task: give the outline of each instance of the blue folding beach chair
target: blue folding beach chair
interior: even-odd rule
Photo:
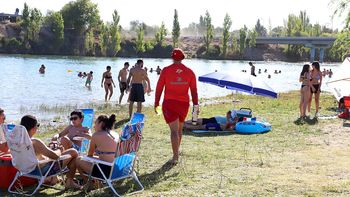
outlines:
[[[94,116],[94,110],[92,109],[81,109],[84,115],[84,118],[82,124],[83,127],[87,127],[91,130],[92,128]],[[82,141],[81,146],[79,152],[80,154],[84,154],[86,155],[89,148],[89,146],[90,140],[85,138]]]
[[[84,157],[83,160],[93,163],[93,167],[96,166],[99,172],[97,175],[91,173],[87,175],[90,178],[87,180],[95,179],[100,180],[107,184],[111,189],[115,195],[120,196],[114,187],[113,184],[115,181],[127,178],[132,178],[138,185],[140,189],[131,193],[131,194],[143,191],[144,189],[136,174],[134,166],[135,162],[137,158],[137,153],[141,142],[143,126],[144,126],[144,114],[138,113],[134,113],[132,119],[124,127],[120,135],[120,141],[117,148],[114,161],[111,163],[99,160],[94,158],[88,157]],[[107,166],[111,169],[108,172],[101,170]]]
[[[21,125],[6,125],[5,130],[7,143],[11,152],[12,158],[12,164],[18,171],[15,176],[12,182],[8,188],[8,192],[22,195],[31,196],[35,194],[39,188],[43,185],[57,189],[60,189],[47,185],[43,184],[46,178],[48,178],[59,175],[63,175],[64,173],[68,172],[68,168],[62,168],[63,160],[70,158],[70,155],[65,155],[61,156],[56,160],[41,160],[39,161],[36,157],[32,143],[30,138],[27,132],[26,128]],[[37,185],[32,193],[26,193],[22,187],[17,186],[20,182],[19,177],[28,177],[39,180]]]

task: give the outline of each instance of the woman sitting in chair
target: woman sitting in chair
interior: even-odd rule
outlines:
[[[116,117],[113,113],[109,118],[104,115],[99,116],[96,121],[94,126],[95,132],[92,136],[88,153],[87,157],[95,157],[103,161],[112,163],[115,157],[115,153],[119,139],[118,136],[113,136],[110,132],[116,120]],[[79,172],[84,178],[86,180],[85,174],[91,174],[96,177],[102,177],[101,173],[96,165],[93,166],[91,162],[84,161],[82,157],[77,158],[77,168]],[[109,166],[100,164],[101,169],[107,178],[111,171],[111,167]]]
[[[62,148],[54,151],[45,145],[44,142],[39,139],[33,137],[37,131],[37,130],[40,125],[35,117],[31,115],[27,115],[22,118],[20,124],[25,127],[31,139],[36,156],[39,161],[48,158],[53,160],[57,160],[61,155],[68,155],[72,156],[68,159],[63,160],[62,167],[63,169],[66,165],[69,170],[65,184],[65,188],[81,189],[81,186],[75,183],[73,179],[76,171],[76,163],[75,161],[78,155],[77,151],[74,149],[69,149],[62,152]],[[39,167],[42,167],[42,171],[48,170],[51,164],[50,162],[42,164],[44,165]],[[58,165],[54,165],[52,170],[60,170]]]
[[[209,118],[199,118],[196,125],[193,125],[191,120],[186,121],[184,125],[185,130],[186,129],[193,130],[207,130],[230,131],[234,130],[235,126],[238,121],[242,121],[243,120],[239,120],[239,118],[235,116],[232,116],[232,112],[228,110],[225,117],[223,116],[217,116]]]

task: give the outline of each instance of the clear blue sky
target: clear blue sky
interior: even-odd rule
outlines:
[[[144,22],[148,25],[160,25],[163,20],[169,30],[172,28],[174,9],[178,9],[180,24],[181,28],[187,27],[189,23],[194,22],[198,23],[200,15],[204,15],[207,9],[212,17],[212,22],[214,26],[222,26],[223,20],[226,13],[230,15],[233,22],[232,30],[241,28],[244,24],[251,28],[256,24],[257,19],[260,19],[263,24],[267,29],[270,23],[273,27],[282,25],[287,18],[288,14],[294,14],[298,15],[301,10],[305,10],[309,16],[312,23],[318,23],[321,25],[325,25],[330,28],[344,28],[343,18],[336,17],[332,20],[331,16],[334,10],[330,0],[215,0],[178,0],[174,1],[162,0],[91,0],[98,4],[101,16],[104,21],[110,21],[112,18],[112,13],[115,8],[121,16],[121,25],[125,28],[129,27],[129,22],[133,20],[138,20]],[[59,11],[69,0],[11,0],[3,3],[0,8],[0,12],[13,13],[17,6],[22,12],[24,1],[32,8],[35,7],[41,10],[44,15],[49,10]]]

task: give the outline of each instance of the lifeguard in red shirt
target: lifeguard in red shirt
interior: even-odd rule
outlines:
[[[190,99],[188,94],[188,90],[190,89],[192,98],[193,105],[198,105],[198,97],[196,81],[196,76],[192,70],[180,62],[186,57],[181,49],[175,48],[172,53],[172,58],[174,62],[169,66],[164,68],[161,72],[157,85],[155,95],[155,101],[154,105],[155,109],[159,106],[159,102],[164,88],[165,87],[164,93],[164,97],[162,107],[164,118],[169,127],[171,131],[171,140],[173,152],[173,157],[170,162],[177,165],[179,157],[179,149],[181,142],[183,126],[186,117],[189,109],[189,103]]]

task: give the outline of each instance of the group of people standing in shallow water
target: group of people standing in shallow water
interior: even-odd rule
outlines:
[[[120,104],[125,93],[130,92],[128,99],[129,103],[129,117],[131,117],[133,110],[133,106],[134,102],[137,102],[137,112],[141,112],[142,108],[142,104],[145,100],[144,93],[150,94],[151,90],[152,91],[149,78],[148,79],[147,70],[143,68],[143,60],[139,59],[133,68],[128,71],[129,65],[128,61],[124,63],[124,67],[119,71],[118,78],[119,85],[120,91],[119,104]],[[111,67],[107,66],[105,71],[102,76],[101,87],[104,87],[105,91],[105,101],[109,101],[113,94],[113,87],[116,87],[115,83],[114,83],[111,71]]]
[[[320,66],[319,62],[315,61],[316,62],[312,62],[311,67],[309,64],[305,64],[300,74],[299,80],[301,83],[301,91],[300,89],[301,96],[299,108],[300,108],[300,118],[304,120],[307,116],[306,115],[306,109],[310,115],[313,94],[314,95],[315,101],[315,117],[319,116],[319,102],[321,90],[322,81],[323,77],[322,73],[320,70]]]
[[[85,180],[88,180],[84,173],[97,173],[90,163],[84,161],[78,156],[78,151],[82,145],[81,141],[74,138],[77,137],[83,137],[91,140],[87,156],[91,157],[95,157],[103,161],[109,162],[113,162],[118,141],[118,137],[110,133],[116,121],[116,117],[113,113],[111,116],[100,115],[96,120],[94,126],[94,134],[90,133],[88,128],[82,126],[84,115],[80,110],[76,110],[70,113],[71,124],[60,132],[53,136],[52,141],[60,139],[61,145],[56,149],[46,145],[43,141],[34,137],[40,125],[35,117],[31,115],[27,115],[22,118],[20,124],[25,127],[33,144],[35,153],[38,159],[42,161],[46,157],[52,159],[56,159],[61,155],[67,154],[72,157],[63,163],[63,166],[67,166],[70,171],[67,175],[65,184],[66,188],[82,189],[81,185],[74,182],[74,177],[77,169]],[[160,104],[160,100],[164,91],[162,106],[163,116],[170,129],[171,142],[173,155],[169,162],[174,165],[178,163],[179,157],[179,151],[182,138],[183,127],[190,105],[190,100],[189,91],[190,89],[193,105],[198,105],[198,94],[197,90],[196,77],[193,71],[181,62],[185,57],[183,51],[175,48],[171,56],[174,61],[172,64],[164,68],[160,75],[157,85],[155,94],[154,107],[155,111]],[[129,64],[126,62],[123,68],[118,75],[118,80],[121,90],[130,89],[130,105],[134,102],[138,102],[138,110],[144,100],[144,92],[143,81],[146,81],[148,87],[146,92],[151,92],[151,87],[147,74],[143,68],[143,60],[138,60],[134,68],[129,71],[128,77],[126,77]],[[108,66],[100,85],[106,89],[106,100],[109,95],[110,87],[115,85],[112,78],[110,65]],[[7,143],[2,135],[0,135],[0,152],[8,153]],[[0,109],[0,125],[4,123],[5,119],[5,115],[4,110]],[[103,171],[109,171],[111,166],[103,166]],[[197,112],[199,113],[199,107]]]

